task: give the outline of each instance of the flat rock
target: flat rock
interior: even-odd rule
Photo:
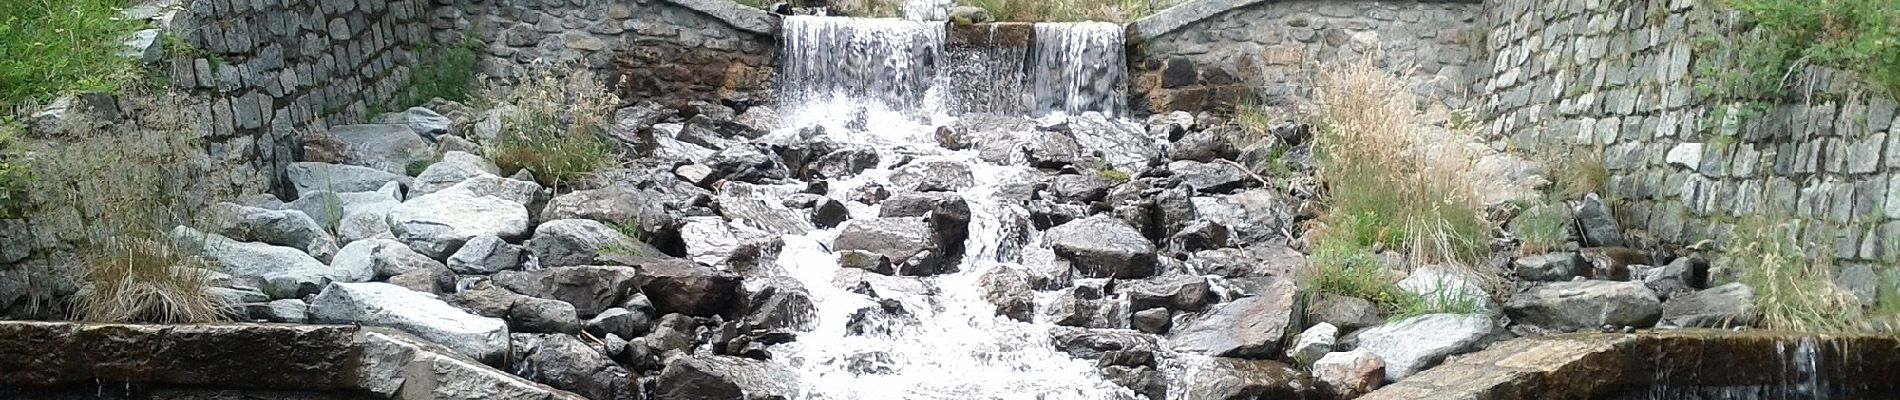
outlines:
[[[1250,358],[1270,358],[1278,356],[1281,350],[1281,341],[1290,327],[1298,290],[1290,283],[1282,281],[1273,283],[1263,295],[1243,298],[1216,306],[1205,316],[1176,328],[1171,340],[1174,350],[1204,353],[1211,356]]]
[[[721,400],[744,399],[791,399],[798,393],[799,381],[797,374],[781,366],[769,362],[728,356],[706,355],[689,355],[672,359],[657,378],[656,390],[652,395],[654,400]]]
[[[431,145],[405,125],[391,124],[339,125],[329,128],[327,133],[344,144],[344,150],[339,161],[345,164],[367,167],[399,175],[406,175],[408,166],[412,162],[425,161],[433,156]]]
[[[371,277],[344,270],[334,269],[298,249],[253,242],[241,242],[215,234],[201,232],[184,226],[173,229],[172,235],[177,247],[185,249],[200,249],[215,270],[238,277],[256,278],[264,282],[263,292],[275,299],[295,298],[316,292],[332,282],[358,282],[367,280]]]
[[[376,191],[388,182],[397,182],[405,186],[411,184],[413,179],[405,175],[362,166],[305,162],[296,162],[287,167],[286,173],[297,193],[306,193],[314,191],[345,192],[363,192]]]
[[[1641,282],[1630,281],[1620,282],[1588,280],[1586,281],[1556,282],[1539,285],[1511,297],[1505,304],[1505,311],[1516,323],[1530,325],[1556,331],[1574,331],[1595,329],[1605,326],[1623,326],[1646,327],[1653,326],[1661,316],[1663,308],[1655,293]]]
[[[340,283],[331,285],[311,299],[311,321],[318,323],[347,324],[354,323],[395,328],[435,342],[466,356],[479,360],[493,361],[501,358],[509,347],[507,326],[502,320],[471,315],[430,296],[385,283]]]
[[[508,240],[519,240],[528,233],[529,216],[526,208],[522,203],[503,197],[480,194],[473,191],[449,189],[412,199],[390,211],[388,218],[392,232],[396,238],[419,252],[432,258],[443,259],[454,253],[468,240],[480,236],[495,236]]]
[[[1754,307],[1754,294],[1752,288],[1744,284],[1737,282],[1674,297],[1662,304],[1661,319],[1683,327],[1723,328],[1753,324],[1758,315]]]
[[[503,271],[490,276],[496,285],[527,296],[564,301],[574,306],[580,318],[590,318],[609,308],[615,307],[635,291],[641,271],[633,267],[610,266],[574,266],[541,269],[530,271]]]
[[[1448,356],[1473,351],[1482,346],[1484,339],[1498,329],[1496,321],[1490,316],[1465,314],[1430,314],[1397,321],[1362,331],[1358,336],[1358,349],[1373,353],[1386,362],[1385,380],[1397,381],[1442,362]]]
[[[321,261],[328,261],[336,254],[338,247],[336,240],[313,219],[301,211],[293,210],[272,210],[227,203],[212,205],[213,223],[216,232],[237,240],[258,242],[300,249]]]
[[[1044,233],[1044,238],[1060,257],[1069,261],[1082,274],[1088,277],[1129,279],[1155,275],[1156,257],[1153,245],[1138,231],[1119,219],[1105,215],[1097,215],[1051,228]]]

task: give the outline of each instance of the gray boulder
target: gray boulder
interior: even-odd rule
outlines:
[[[633,311],[623,308],[616,307],[605,310],[586,322],[586,331],[593,335],[603,337],[611,334],[616,336],[633,338],[642,336],[649,332],[653,322],[650,316],[643,311]]]
[[[1494,312],[1497,308],[1489,293],[1485,290],[1481,278],[1461,266],[1451,265],[1429,265],[1416,268],[1413,272],[1397,284],[1401,289],[1422,297],[1428,307],[1435,309],[1453,309],[1465,306],[1474,307],[1479,312]]]
[[[782,244],[782,240],[779,236],[753,228],[742,223],[730,222],[722,217],[710,216],[684,218],[679,231],[688,258],[701,264],[731,267],[734,263],[741,263],[759,254],[759,250],[769,249]]]
[[[1010,264],[995,266],[979,278],[979,286],[985,301],[995,307],[996,314],[1024,322],[1033,322],[1035,307],[1034,291],[1029,283],[1033,276],[1021,266]]]
[[[636,376],[612,360],[597,347],[584,342],[571,335],[550,335],[537,342],[515,369],[519,375],[555,388],[573,392],[589,399],[613,400],[636,399],[638,388]]]
[[[298,199],[285,205],[285,209],[298,210],[309,216],[321,226],[335,231],[337,243],[344,244],[370,238],[391,237],[387,216],[390,211],[401,205],[400,184],[392,182],[375,191],[338,193],[326,191],[303,192]]]
[[[225,202],[214,205],[211,211],[216,232],[237,240],[258,242],[300,249],[321,261],[329,261],[338,251],[337,242],[314,219],[298,210],[271,210]]]
[[[1330,294],[1320,294],[1307,306],[1306,314],[1310,322],[1331,324],[1343,331],[1350,332],[1362,328],[1378,325],[1384,321],[1379,315],[1379,307],[1367,299]]]
[[[401,112],[383,114],[376,117],[375,122],[382,124],[395,124],[407,126],[411,132],[420,137],[434,141],[450,134],[454,124],[453,120],[425,107],[412,107]]]
[[[506,315],[510,328],[516,332],[547,333],[561,333],[570,334],[582,332],[582,324],[573,305],[562,301],[523,296],[512,303]]]
[[[799,281],[788,277],[772,277],[760,279],[749,279],[744,282],[749,299],[746,303],[744,325],[763,329],[783,331],[809,331],[817,328],[816,308],[810,293]]]
[[[441,160],[430,165],[416,176],[411,186],[410,197],[426,195],[446,189],[471,178],[482,176],[498,176],[501,172],[499,168],[487,160],[472,154],[456,151],[444,153]]]
[[[727,356],[707,355],[689,355],[671,359],[658,377],[652,399],[657,400],[758,400],[795,398],[800,387],[797,374],[777,364],[764,361]]]
[[[438,262],[432,262],[420,268],[390,276],[386,282],[395,285],[414,291],[440,296],[446,293],[452,293],[455,289],[456,275]]]
[[[441,259],[453,254],[468,240],[480,236],[495,236],[509,240],[521,239],[528,232],[529,216],[524,203],[501,197],[477,193],[473,190],[457,190],[457,188],[474,188],[459,185],[453,188],[411,199],[389,212],[388,218],[391,229],[396,238],[419,252],[432,258]]]
[[[520,267],[524,253],[522,247],[510,244],[495,235],[483,235],[469,240],[457,251],[447,259],[446,267],[459,274],[473,274],[484,275]]]
[[[1255,399],[1300,399],[1317,397],[1317,388],[1306,375],[1293,367],[1277,361],[1236,359],[1230,358],[1212,357],[1185,362],[1185,368],[1170,371],[1171,391],[1179,390],[1184,399],[1236,400]]]
[[[1339,329],[1331,324],[1322,322],[1314,325],[1299,334],[1293,345],[1289,346],[1286,350],[1286,356],[1300,365],[1312,365],[1322,357],[1331,352],[1339,334]]]
[[[839,251],[856,250],[881,255],[903,272],[936,272],[943,253],[942,247],[928,222],[920,218],[908,217],[860,219],[848,221],[833,244],[832,248]]]
[[[1558,282],[1543,284],[1513,296],[1505,303],[1505,311],[1515,322],[1557,331],[1574,331],[1599,328],[1605,326],[1625,326],[1646,327],[1653,326],[1661,315],[1662,305],[1653,292],[1640,282],[1591,281]]]
[[[1054,199],[1060,201],[1085,204],[1101,200],[1107,196],[1109,189],[1117,182],[1095,174],[1070,174],[1066,175],[1059,175],[1050,180],[1049,191]]]
[[[1754,290],[1745,284],[1737,282],[1674,297],[1662,304],[1660,319],[1685,327],[1724,328],[1735,326],[1746,326],[1754,323],[1758,315],[1754,307]]]
[[[332,263],[332,267],[340,271],[347,271],[350,276],[363,276],[367,278],[355,281],[372,279],[383,280],[412,272],[443,268],[441,263],[417,253],[402,243],[386,239],[371,239],[353,242],[343,248]]]
[[[305,162],[296,162],[287,167],[286,174],[298,194],[316,191],[343,192],[364,192],[375,191],[389,182],[397,182],[403,185],[409,185],[413,179],[405,175],[362,166]]]
[[[1627,243],[1621,228],[1607,204],[1593,192],[1586,196],[1576,210],[1575,217],[1584,237],[1585,247],[1612,247],[1623,246]]]
[[[624,256],[643,257],[658,255],[658,251],[647,244],[636,240],[599,221],[579,219],[566,219],[546,222],[537,227],[533,237],[527,241],[525,248],[534,255],[543,267],[590,265],[601,264],[613,257],[602,257],[604,252],[610,256],[617,254]]]
[[[1273,241],[1283,236],[1283,231],[1291,224],[1297,204],[1293,199],[1272,189],[1249,189],[1228,196],[1214,197],[1196,197],[1189,199],[1197,216],[1230,228],[1231,239],[1238,244],[1259,244]]]
[[[1199,311],[1215,298],[1211,286],[1206,278],[1198,276],[1176,275],[1164,277],[1159,277],[1121,282],[1117,290],[1126,294],[1133,308],[1139,310],[1154,308],[1163,308],[1184,311]]]
[[[1221,162],[1175,161],[1167,165],[1168,170],[1174,173],[1185,184],[1202,193],[1227,193],[1245,186],[1249,177],[1245,170],[1233,164]]]
[[[1263,295],[1244,298],[1216,306],[1208,314],[1175,329],[1171,341],[1175,350],[1203,353],[1212,356],[1247,358],[1269,358],[1278,356],[1281,350],[1281,340],[1290,328],[1298,291],[1291,283],[1280,281],[1272,284]]]
[[[365,125],[348,125],[331,127],[327,133],[342,143],[344,148],[339,161],[345,164],[367,167],[395,174],[406,175],[409,163],[425,161],[433,157],[433,149],[422,137],[416,134],[407,125],[387,124],[367,124]]]
[[[950,20],[960,23],[981,23],[990,22],[993,20],[988,11],[980,7],[966,6],[958,6],[950,8],[948,15]]]
[[[261,303],[257,303],[246,306],[247,314],[254,319],[272,322],[301,324],[309,322],[309,305],[301,299],[282,299]]]
[[[1213,162],[1219,159],[1230,159],[1238,156],[1238,149],[1218,131],[1210,129],[1187,133],[1172,144],[1169,153],[1169,159],[1203,162]]]
[[[471,315],[433,297],[385,283],[338,283],[327,287],[310,300],[312,322],[334,324],[360,324],[395,328],[435,342],[466,356],[486,362],[498,361],[505,354],[509,346],[507,326],[502,320]]]
[[[975,186],[975,182],[969,166],[963,163],[950,161],[918,161],[899,168],[889,177],[893,189],[900,191],[940,191],[955,192]]]
[[[1588,262],[1575,252],[1552,252],[1531,256],[1519,257],[1512,262],[1515,274],[1521,278],[1532,281],[1566,281],[1589,272]]]
[[[241,242],[215,234],[201,232],[188,227],[178,226],[171,232],[176,246],[182,249],[195,249],[204,255],[216,271],[239,277],[259,279],[264,283],[263,291],[274,299],[295,298],[314,293],[333,281],[360,282],[370,277],[328,267],[299,249],[252,242]]]
[[[1058,256],[1068,261],[1082,274],[1089,277],[1127,279],[1151,276],[1156,273],[1156,256],[1154,247],[1140,232],[1119,219],[1105,215],[1097,215],[1051,228],[1044,233],[1044,238]]]
[[[741,278],[735,274],[710,268],[679,260],[663,260],[641,265],[638,288],[646,296],[661,314],[674,313],[705,317],[729,314],[739,309],[745,296]]]
[[[1378,355],[1386,364],[1386,381],[1397,381],[1442,362],[1448,356],[1473,351],[1485,344],[1484,340],[1500,327],[1491,316],[1463,314],[1430,314],[1398,321],[1363,331],[1358,335],[1358,349]]]
[[[503,271],[492,275],[491,279],[496,285],[527,296],[564,301],[574,306],[578,315],[583,318],[590,318],[609,308],[617,306],[635,291],[640,270],[631,267],[609,266],[577,266],[540,269],[531,271]]]

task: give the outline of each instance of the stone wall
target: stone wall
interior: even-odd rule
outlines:
[[[427,38],[427,0],[186,0],[163,35],[178,38],[195,50],[170,50],[168,75],[173,85],[203,102],[190,111],[208,119],[207,143],[213,173],[204,183],[212,190],[229,194],[267,192],[281,189],[284,169],[293,159],[296,131],[364,121],[372,110],[379,108],[407,83],[408,65],[415,63],[411,49]]]
[[[1312,0],[1280,1],[1240,0],[1198,0],[1136,22],[1130,29],[1138,54],[1129,57],[1134,74],[1132,106],[1150,111],[1223,109],[1258,94],[1267,105],[1292,104],[1306,95],[1312,76],[1327,64],[1355,60],[1375,48],[1381,64],[1407,69],[1410,82],[1422,100],[1456,109],[1465,108],[1465,93],[1476,70],[1483,70],[1478,54],[1480,3],[1456,2]]]
[[[430,23],[437,43],[454,43],[470,38],[480,42],[483,54],[477,68],[482,78],[503,83],[537,61],[576,61],[617,82],[617,92],[625,99],[651,99],[677,104],[692,100],[757,97],[769,84],[771,56],[776,49],[776,19],[763,11],[739,5],[728,0],[439,0]]]
[[[1485,134],[1501,147],[1517,149],[1601,147],[1609,174],[1606,190],[1625,226],[1639,228],[1663,242],[1685,244],[1707,239],[1721,243],[1743,218],[1753,215],[1783,216],[1808,222],[1804,237],[1834,244],[1836,259],[1846,260],[1843,280],[1871,286],[1872,265],[1893,265],[1900,257],[1900,133],[1894,133],[1896,101],[1857,82],[1852,75],[1814,67],[1797,71],[1789,77],[1810,94],[1798,102],[1740,104],[1708,100],[1698,88],[1710,85],[1726,67],[1720,43],[1740,39],[1719,22],[1737,17],[1705,0],[1487,0],[1484,19],[1490,28],[1483,64],[1493,67],[1481,81],[1479,115],[1490,123]]]

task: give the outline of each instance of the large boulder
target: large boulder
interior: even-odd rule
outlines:
[[[879,217],[925,217],[935,232],[936,241],[943,250],[942,255],[946,261],[953,263],[962,255],[965,243],[969,236],[969,226],[972,216],[970,207],[965,199],[954,193],[937,192],[907,193],[896,194],[880,203]]]
[[[1607,204],[1593,192],[1586,196],[1584,200],[1579,204],[1575,214],[1576,221],[1583,234],[1584,243],[1585,247],[1611,247],[1622,246],[1626,245],[1626,239],[1618,222]]]
[[[1317,388],[1305,374],[1293,367],[1277,361],[1237,359],[1218,357],[1186,361],[1185,368],[1172,372],[1169,380],[1183,393],[1183,399],[1236,400],[1259,399],[1293,399],[1312,398],[1317,392]]]
[[[213,222],[216,232],[237,240],[258,242],[300,249],[321,261],[329,261],[338,250],[337,242],[311,217],[298,210],[270,210],[225,202],[212,206]]]
[[[737,357],[710,355],[689,355],[671,359],[657,378],[656,389],[651,398],[655,400],[755,400],[790,399],[797,395],[800,386],[797,374],[774,363]]]
[[[1754,307],[1754,290],[1745,284],[1737,282],[1674,297],[1662,304],[1660,319],[1684,327],[1724,328],[1734,326],[1744,326],[1752,324],[1758,315]]]
[[[1647,327],[1654,325],[1662,314],[1662,305],[1655,293],[1640,282],[1631,281],[1619,282],[1590,280],[1586,281],[1558,282],[1539,285],[1511,297],[1505,304],[1505,311],[1516,323],[1530,325],[1556,331],[1573,331],[1593,329],[1605,326],[1624,326]]]
[[[1044,233],[1044,238],[1058,256],[1070,262],[1078,272],[1090,277],[1127,279],[1151,276],[1156,273],[1156,254],[1153,244],[1138,231],[1119,219],[1105,215],[1097,215],[1051,228]]]
[[[335,324],[359,324],[395,328],[435,342],[466,356],[486,362],[498,361],[505,354],[509,346],[507,326],[502,320],[471,315],[431,296],[384,283],[338,283],[329,286],[310,300],[312,322]]]
[[[729,221],[725,218],[715,216],[685,217],[679,229],[687,257],[693,261],[701,264],[730,267],[756,260],[763,252],[783,245],[781,236],[753,228],[740,221]]]
[[[1024,322],[1033,322],[1035,307],[1034,291],[1029,283],[1032,278],[1031,274],[1019,265],[1006,264],[995,266],[979,278],[979,286],[984,300],[996,308],[996,314]]]
[[[549,335],[538,342],[515,369],[519,375],[556,388],[573,392],[590,399],[609,400],[627,400],[637,398],[634,392],[638,390],[637,381],[633,374],[613,361],[596,346],[584,342],[571,335]]]
[[[1306,307],[1306,316],[1309,322],[1331,324],[1343,331],[1348,332],[1380,324],[1384,321],[1379,315],[1379,309],[1377,305],[1366,299],[1332,294],[1318,294]]]
[[[1294,344],[1287,347],[1286,357],[1301,365],[1312,365],[1322,357],[1330,353],[1337,340],[1339,332],[1338,328],[1330,324],[1322,322],[1314,325],[1299,334]]]
[[[356,282],[368,280],[369,276],[332,268],[298,249],[253,242],[241,242],[215,234],[202,232],[180,225],[171,233],[176,246],[182,249],[198,249],[216,270],[237,277],[255,278],[264,282],[263,291],[274,299],[295,298],[314,293],[333,281]]]
[[[738,275],[675,259],[659,260],[641,265],[638,286],[660,313],[677,313],[695,316],[727,315],[738,309],[745,295],[741,279]]]
[[[1227,193],[1245,186],[1249,177],[1246,171],[1234,164],[1223,162],[1174,161],[1167,165],[1168,170],[1174,173],[1180,179],[1182,183],[1202,193]]]
[[[497,176],[502,172],[497,166],[487,160],[475,155],[458,151],[451,151],[444,154],[440,160],[430,165],[417,175],[411,187],[410,196],[421,196],[446,189],[469,179],[482,176]]]
[[[609,308],[615,307],[635,292],[641,271],[631,267],[609,266],[575,266],[540,269],[531,271],[503,271],[490,276],[496,285],[527,296],[564,301],[574,306],[579,317],[590,318]]]
[[[746,306],[745,325],[770,330],[793,331],[809,331],[817,327],[816,308],[810,293],[799,281],[788,277],[773,277],[761,279],[753,279],[744,281],[749,297]]]
[[[1385,363],[1376,355],[1368,351],[1330,352],[1312,364],[1311,369],[1314,378],[1324,392],[1336,398],[1347,399],[1354,398],[1377,389],[1383,384],[1385,377]]]
[[[470,239],[480,236],[495,236],[508,240],[519,240],[528,233],[529,215],[524,203],[505,197],[479,193],[470,186],[471,182],[465,182],[449,189],[411,199],[389,212],[388,218],[392,232],[398,239],[419,252],[432,258],[442,259],[451,255]]]
[[[834,249],[840,251],[857,250],[876,254],[884,257],[902,272],[910,272],[914,276],[918,272],[938,272],[944,251],[929,223],[921,218],[907,217],[860,219],[848,221],[832,245]]]
[[[416,272],[444,268],[441,263],[418,253],[402,243],[386,239],[370,239],[353,242],[343,248],[332,263],[332,267],[340,271],[348,271],[351,276],[365,276],[380,280],[385,280],[395,276]]]
[[[863,147],[852,147],[837,150],[819,157],[807,166],[808,170],[815,174],[815,178],[830,179],[841,179],[851,177],[868,169],[876,167],[880,161],[880,157],[874,149]]]
[[[413,180],[408,176],[367,167],[348,165],[305,162],[296,162],[287,167],[286,174],[298,194],[316,191],[343,192],[364,192],[375,191],[389,182],[397,182],[403,185],[409,185]]]
[[[382,124],[397,124],[405,126],[417,136],[432,141],[438,141],[445,135],[449,135],[454,128],[455,121],[429,108],[418,106],[399,112],[386,113],[376,117],[375,122]],[[465,111],[461,114],[455,113],[461,110],[448,109],[451,115],[467,116]]]
[[[1297,203],[1286,195],[1275,190],[1261,188],[1246,190],[1222,197],[1195,197],[1190,200],[1196,213],[1203,218],[1230,228],[1233,240],[1241,244],[1253,244],[1270,242],[1283,236],[1283,232],[1292,222]]]
[[[1095,174],[1070,174],[1066,175],[1058,175],[1049,181],[1049,192],[1055,200],[1059,201],[1085,204],[1101,200],[1106,197],[1110,188],[1117,181]]]
[[[1442,362],[1448,356],[1473,351],[1481,347],[1488,336],[1498,329],[1497,323],[1491,316],[1467,314],[1430,314],[1411,318],[1364,330],[1358,336],[1358,349],[1373,353],[1386,362],[1385,377],[1387,381],[1397,381]]]
[[[969,166],[961,162],[932,160],[915,162],[899,168],[889,177],[895,191],[945,191],[952,192],[970,188],[976,184]]]
[[[414,133],[407,125],[389,124],[331,126],[327,134],[344,144],[344,150],[339,161],[345,164],[367,167],[395,174],[405,174],[409,165],[414,162],[425,162],[433,156],[431,146],[420,136]]]
[[[525,253],[521,246],[510,244],[495,235],[483,235],[469,240],[456,252],[446,260],[446,267],[459,274],[490,274],[501,271],[515,269],[521,266]]]
[[[714,170],[709,180],[723,180],[753,183],[784,180],[790,178],[791,174],[789,167],[785,165],[780,157],[764,144],[749,143],[736,145],[721,150],[704,162]]]
[[[658,201],[661,195],[621,186],[611,186],[605,188],[576,191],[552,197],[539,215],[542,220],[581,219],[590,219],[607,223],[636,223],[644,230],[653,227],[647,234],[658,234],[661,226],[670,225],[671,219],[667,214],[664,202]]]
[[[1262,295],[1243,298],[1217,306],[1206,315],[1177,328],[1171,339],[1174,350],[1204,353],[1213,356],[1248,358],[1271,358],[1279,356],[1282,338],[1286,336],[1292,320],[1298,291],[1291,282],[1279,281],[1272,284]]]
[[[1512,261],[1513,269],[1517,276],[1525,280],[1536,281],[1567,281],[1574,277],[1581,276],[1589,272],[1588,262],[1576,253],[1568,252],[1553,252],[1543,254],[1520,257]]]
[[[602,264],[619,256],[648,257],[658,255],[659,251],[622,233],[614,228],[598,221],[581,219],[567,219],[545,222],[535,228],[533,237],[526,242],[525,248],[532,253],[543,267],[573,266]]]
[[[1484,287],[1483,280],[1465,267],[1454,265],[1429,265],[1414,269],[1408,276],[1400,280],[1398,286],[1403,290],[1421,297],[1429,309],[1458,309],[1467,307],[1486,312],[1495,312],[1497,307]]]
[[[309,191],[301,193],[301,197],[285,205],[284,209],[301,211],[325,228],[332,229],[336,234],[336,241],[342,245],[359,240],[378,237],[393,237],[390,231],[387,214],[401,205],[401,195],[400,184],[392,182],[375,191],[338,193],[326,191]]]
[[[1182,311],[1199,311],[1215,298],[1212,288],[1207,279],[1199,276],[1181,275],[1168,276],[1121,282],[1117,290],[1126,294],[1133,308],[1139,310],[1154,308],[1163,308]]]

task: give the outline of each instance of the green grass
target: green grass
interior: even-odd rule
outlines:
[[[1712,87],[1716,96],[1737,99],[1779,99],[1792,96],[1790,73],[1805,65],[1821,65],[1857,72],[1890,95],[1900,95],[1900,3],[1889,0],[1724,0],[1725,5],[1743,11],[1757,24],[1748,37],[1719,41],[1731,44],[1731,65],[1716,76],[1720,83]]]
[[[485,91],[477,102],[496,106],[501,112],[501,134],[491,143],[484,143],[484,153],[508,174],[527,169],[544,187],[562,188],[587,177],[610,162],[613,155],[609,143],[601,136],[619,100],[586,69],[569,63],[559,65],[538,63],[529,69],[526,76],[515,87]]]
[[[1741,281],[1753,289],[1758,325],[1768,329],[1813,332],[1856,332],[1871,329],[1868,318],[1857,299],[1834,283],[1833,274],[1835,266],[1830,244],[1816,242],[1814,238],[1834,238],[1832,234],[1810,227],[1805,233],[1799,224],[1757,216],[1745,219],[1739,223],[1722,259],[1725,264],[1742,270]]]
[[[0,106],[18,106],[43,102],[60,94],[83,91],[118,92],[125,85],[137,80],[139,68],[136,60],[121,56],[122,40],[142,26],[137,22],[120,20],[120,10],[125,4],[124,0],[0,0]]]
[[[24,149],[17,139],[24,130],[23,125],[0,116],[0,219],[13,219],[23,217],[26,210],[26,189],[31,179],[31,170],[24,153]]]
[[[1308,294],[1331,294],[1366,299],[1379,306],[1382,314],[1393,320],[1420,315],[1440,313],[1469,314],[1480,312],[1478,299],[1460,296],[1455,293],[1438,293],[1423,295],[1408,292],[1397,285],[1404,276],[1402,272],[1385,268],[1378,255],[1342,236],[1328,235],[1314,238],[1314,250],[1308,266],[1300,272],[1303,290]]]
[[[437,98],[466,104],[472,98],[477,82],[476,68],[482,44],[473,38],[466,38],[462,42],[446,46],[419,46],[411,51],[424,61],[411,69],[408,82],[403,90],[397,93],[391,101],[395,108],[403,108],[421,105]]]
[[[1522,211],[1511,224],[1510,231],[1520,242],[1519,255],[1533,255],[1545,253],[1562,247],[1568,240],[1570,218],[1566,205],[1561,202],[1551,202],[1532,205]]]
[[[977,7],[986,10],[996,21],[1023,22],[1067,22],[1084,21],[1131,22],[1159,11],[1165,7],[1161,1],[1145,0],[958,0],[957,5]]]

